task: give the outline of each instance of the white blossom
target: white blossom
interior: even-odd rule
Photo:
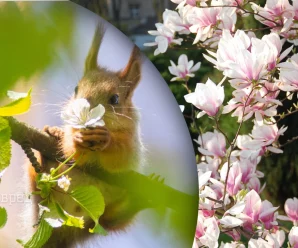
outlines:
[[[68,106],[66,110],[62,112],[61,116],[65,123],[75,128],[84,128],[89,127],[104,126],[105,124],[102,118],[105,112],[105,110],[104,106],[100,104],[94,108],[90,110],[90,106],[89,102],[85,99],[83,98],[79,98],[81,99],[77,99]]]
[[[64,174],[59,180],[58,178],[58,183],[57,181],[58,186],[64,190],[65,191],[67,191],[69,189],[71,178],[67,177],[69,176],[64,176]]]

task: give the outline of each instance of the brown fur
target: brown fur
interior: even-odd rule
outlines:
[[[106,206],[105,211],[99,221],[107,230],[124,230],[131,222],[134,215],[140,209],[134,204],[138,201],[130,197],[125,190],[119,188],[108,184],[95,178],[88,174],[84,173],[84,167],[89,166],[98,166],[111,173],[117,173],[131,169],[135,169],[139,166],[142,153],[142,144],[139,137],[138,122],[138,114],[132,102],[133,93],[141,78],[141,56],[137,47],[134,47],[129,60],[126,66],[123,70],[115,72],[108,70],[97,65],[97,56],[103,34],[103,28],[98,26],[94,36],[92,44],[85,62],[85,69],[84,76],[78,84],[77,92],[70,100],[65,108],[69,107],[75,99],[82,98],[87,99],[92,108],[100,104],[104,106],[106,111],[104,116],[105,126],[101,128],[89,130],[88,134],[66,125],[61,132],[62,136],[60,146],[66,158],[76,151],[75,159],[81,158],[78,165],[79,169],[73,169],[68,175],[72,178],[70,190],[77,185],[86,185],[90,184],[94,185],[100,189],[105,199]],[[83,240],[89,234],[85,231],[75,232],[66,228],[56,230],[46,247],[73,247],[71,242],[75,239]],[[61,204],[66,211],[76,216],[85,216],[85,213],[77,208],[62,194],[56,193],[55,198],[62,202]],[[111,99],[116,93],[119,97],[119,103],[115,105],[111,104]],[[32,185],[34,185],[36,174],[31,168],[29,171],[31,177]],[[57,167],[57,162],[51,161],[44,161],[48,163],[48,168]],[[48,127],[47,131],[57,137],[57,130],[52,130]],[[89,218],[86,223],[86,229],[91,222]]]

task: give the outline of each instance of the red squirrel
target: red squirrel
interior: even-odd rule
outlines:
[[[75,89],[74,94],[65,107],[65,109],[69,108],[75,99],[83,98],[87,100],[92,108],[100,104],[104,105],[105,111],[103,118],[105,125],[101,127],[97,127],[90,129],[77,129],[65,124],[64,128],[52,127],[46,127],[45,131],[59,139],[59,143],[65,158],[76,152],[74,160],[79,160],[77,166],[67,174],[71,179],[70,191],[74,186],[91,185],[99,188],[104,197],[105,203],[105,210],[98,222],[107,230],[123,230],[131,223],[136,211],[133,205],[136,201],[131,198],[124,189],[110,185],[84,172],[84,168],[91,166],[99,167],[110,173],[117,173],[138,168],[142,157],[142,144],[139,133],[139,119],[137,111],[132,102],[133,93],[141,79],[142,58],[139,50],[135,45],[125,69],[118,71],[112,71],[97,64],[98,51],[104,35],[103,26],[99,24],[96,29],[92,43],[85,61],[84,75]],[[44,247],[75,247],[76,242],[80,242],[93,236],[98,239],[98,235],[88,233],[88,225],[92,225],[92,221],[84,211],[64,195],[56,193],[55,198],[61,202],[61,206],[69,213],[76,216],[84,216],[85,222],[85,230],[80,230],[75,228],[63,227],[55,229],[50,239]],[[40,159],[45,168],[57,167],[57,162]],[[36,173],[30,166],[30,176],[33,187],[35,184]],[[87,247],[94,247],[91,242]]]

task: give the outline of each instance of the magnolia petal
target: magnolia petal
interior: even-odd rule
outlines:
[[[220,220],[219,221],[224,227],[231,228],[242,225],[243,223],[243,221],[242,220],[232,216],[226,216],[224,217]]]
[[[278,153],[276,154],[283,153],[283,151],[282,150],[272,146],[268,146],[270,147],[267,147],[267,150],[271,151],[273,153]]]
[[[227,213],[231,213],[229,214],[235,215],[239,214],[244,210],[245,206],[245,202],[241,201],[242,202],[237,202],[234,206],[227,211],[225,212]]]

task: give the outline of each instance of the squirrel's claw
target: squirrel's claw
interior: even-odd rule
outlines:
[[[86,148],[92,151],[100,150],[101,151],[103,150],[110,144],[111,138],[109,131],[105,128],[104,127],[100,127],[98,128],[83,130],[78,130],[74,135],[74,142],[78,145],[82,147]]]

